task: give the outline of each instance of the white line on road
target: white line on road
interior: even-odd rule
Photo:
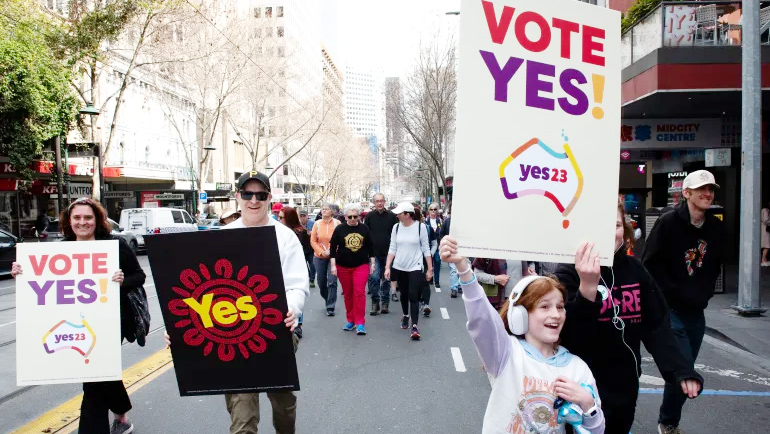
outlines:
[[[466,372],[466,368],[464,363],[462,357],[459,347],[450,347],[450,349],[454,363],[456,371],[459,372]]]
[[[13,324],[17,323],[15,322],[17,321],[13,321],[5,324],[0,324],[0,328]]]
[[[449,316],[447,309],[443,307],[440,308],[442,318],[446,320],[450,319]]]
[[[665,380],[661,378],[644,374],[638,379],[640,383],[650,384],[652,385],[661,386],[665,385]]]
[[[441,291],[440,287],[436,287],[435,290],[437,293],[440,293]]]

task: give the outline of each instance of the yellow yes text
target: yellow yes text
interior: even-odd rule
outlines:
[[[212,305],[214,294],[206,294],[201,299],[200,303],[193,298],[187,298],[182,300],[199,315],[205,328],[209,328],[213,326],[212,315],[219,324],[226,325],[230,325],[240,320],[247,321],[256,317],[257,313],[257,309],[253,304],[252,297],[247,295],[241,297],[236,300],[235,305],[229,300],[218,301]]]

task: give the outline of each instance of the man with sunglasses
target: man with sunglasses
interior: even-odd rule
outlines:
[[[223,229],[270,226],[275,228],[288,307],[285,323],[290,330],[294,331],[309,293],[309,280],[302,247],[295,233],[269,216],[271,199],[269,178],[261,172],[251,171],[243,174],[237,181],[236,201],[241,210],[241,218],[227,225]],[[227,394],[225,397],[228,411],[231,416],[230,434],[245,434],[256,433],[259,420],[259,394]],[[271,402],[273,410],[273,424],[277,434],[295,433],[297,399],[294,392],[268,392],[267,396]],[[298,343],[296,335],[292,333],[295,351]]]

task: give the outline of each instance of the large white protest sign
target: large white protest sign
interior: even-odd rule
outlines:
[[[555,262],[573,262],[577,248],[582,241],[594,242],[604,265],[612,264],[618,199],[620,102],[620,16],[618,12],[573,0],[501,0],[495,1],[463,0],[461,10],[457,124],[452,233],[458,240],[461,253],[471,257],[521,259]]]
[[[17,247],[17,261],[22,267],[22,274],[16,277],[16,298],[17,314],[16,329],[17,385],[25,385],[86,382],[120,380],[122,376],[120,310],[120,285],[110,279],[119,267],[118,240],[82,242],[20,243]]]

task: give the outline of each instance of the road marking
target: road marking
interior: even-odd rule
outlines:
[[[466,372],[466,368],[464,363],[462,357],[459,347],[450,347],[450,349],[454,363],[456,371],[459,372]]]
[[[439,293],[441,292],[441,289],[438,287],[436,287],[435,290],[438,294]]]
[[[644,374],[639,378],[639,382],[642,383],[649,384],[657,386],[661,386],[665,385],[665,380],[661,378]]]
[[[740,396],[763,397],[770,397],[770,392],[741,391],[723,390],[711,390],[707,389],[702,392],[701,395],[716,396]],[[656,388],[640,388],[639,392],[643,394],[662,394],[664,389]]]
[[[1,328],[5,326],[11,325],[16,323],[16,321],[14,321],[4,324],[0,325],[0,329]]]
[[[82,399],[82,393],[63,404],[51,410],[35,420],[16,430],[11,434],[33,434],[46,433],[69,434],[77,429]],[[159,351],[134,365],[123,371],[123,382],[129,395],[136,391],[173,367],[170,351],[166,349]]]
[[[440,308],[442,318],[446,320],[448,320],[450,319],[449,316],[447,309],[443,307]]]

